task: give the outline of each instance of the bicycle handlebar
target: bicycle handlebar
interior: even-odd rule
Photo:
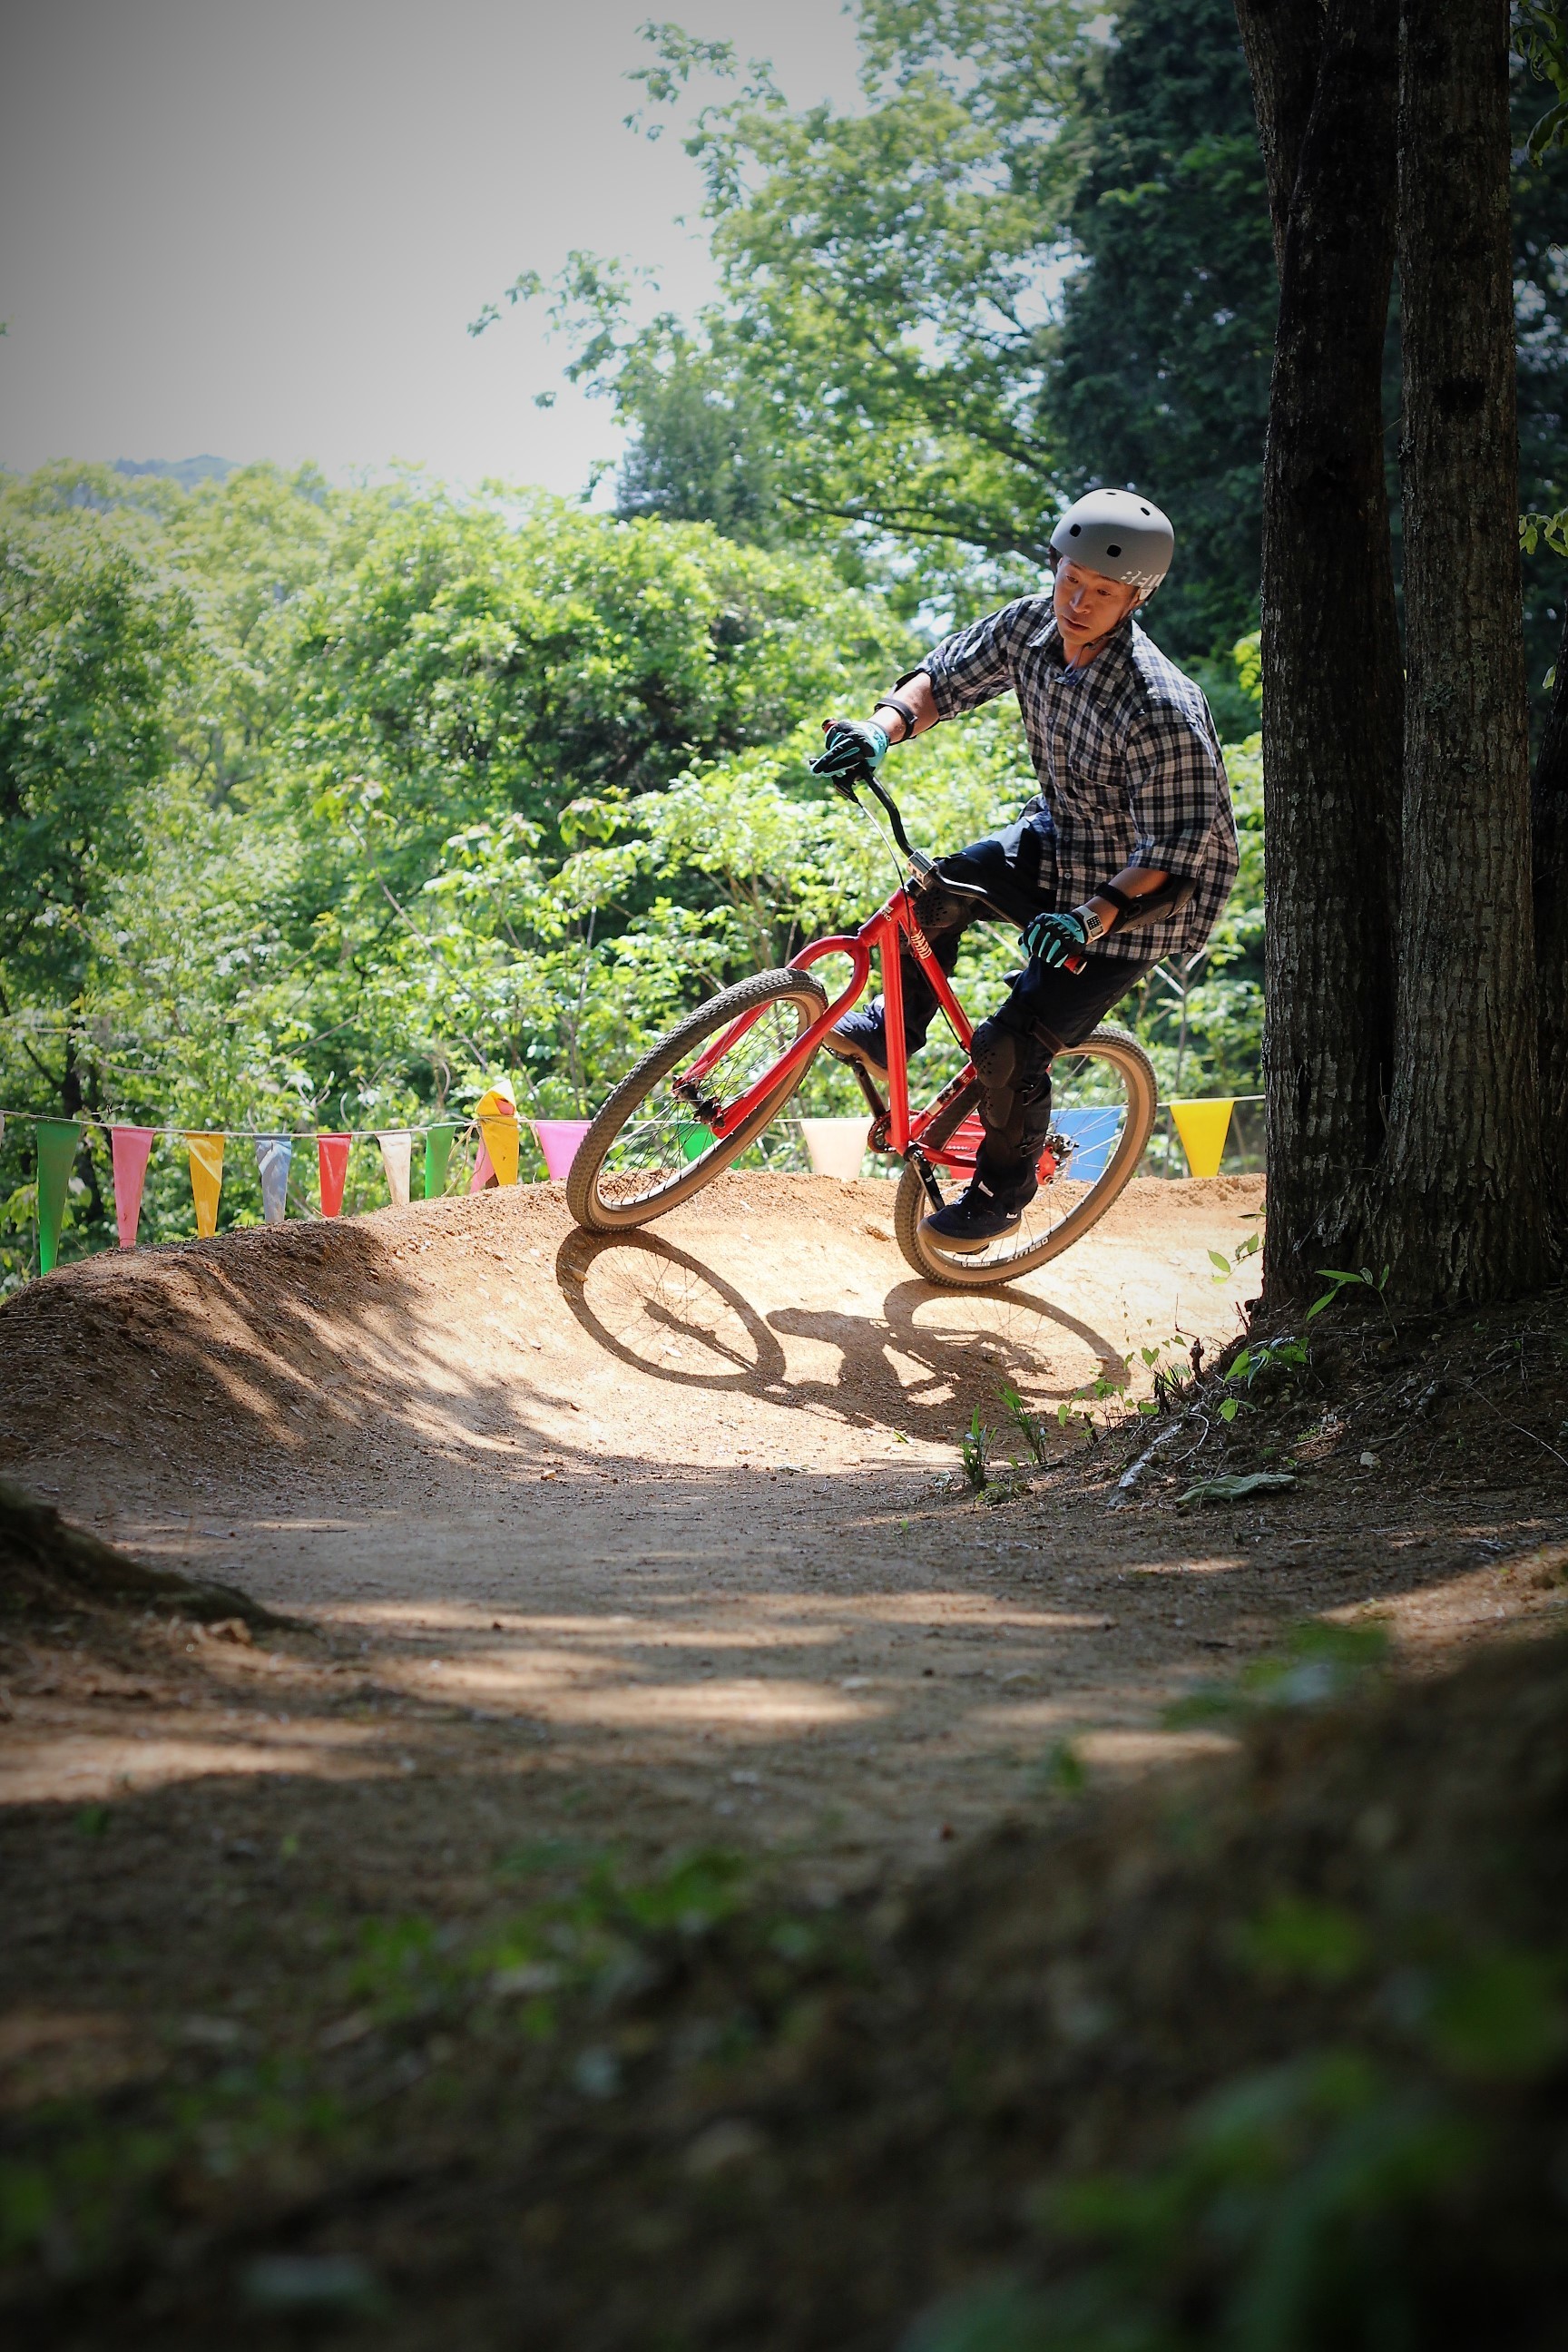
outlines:
[[[978,886],[959,882],[941,874],[935,862],[910,843],[896,800],[866,764],[844,778],[835,780],[836,788],[858,807],[855,787],[863,784],[870,790],[886,813],[896,844],[921,877],[938,876],[943,889],[977,899],[997,920],[1006,922],[1014,929],[1019,928]]]
[[[853,802],[858,785],[863,785],[871,791],[887,814],[894,838],[900,851],[922,872],[933,871],[933,862],[913,847],[908,838],[897,803],[878,779],[868,764],[864,763],[842,778],[835,779],[837,788]]]
[[[840,779],[835,779],[836,788],[858,807],[855,787],[864,783],[875,795],[887,814],[896,844],[922,877],[938,874],[937,864],[910,844],[897,803],[867,763]],[[1117,926],[1119,931],[1144,928],[1182,909],[1194,896],[1196,885],[1191,877],[1171,876],[1156,888],[1142,895],[1131,911],[1121,915]],[[1016,929],[1023,928],[996,906],[976,886],[961,883],[941,875],[942,888],[981,899],[996,918]]]

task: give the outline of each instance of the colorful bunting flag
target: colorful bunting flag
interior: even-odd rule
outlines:
[[[209,1237],[215,1234],[222,1181],[225,1138],[221,1132],[186,1132],[185,1137],[198,1236]]]
[[[441,1197],[445,1192],[451,1150],[458,1129],[456,1123],[440,1123],[428,1129],[426,1138],[424,1193],[426,1200]]]
[[[413,1138],[410,1130],[378,1134],[377,1139],[392,1201],[395,1205],[405,1206],[409,1205],[412,1143]]]
[[[1212,1178],[1217,1175],[1226,1145],[1235,1098],[1175,1100],[1169,1105],[1193,1177]]]
[[[81,1132],[81,1122],[75,1120],[40,1120],[37,1129],[37,1206],[40,1272],[47,1275],[56,1264],[70,1171]]]
[[[110,1129],[110,1140],[117,1227],[120,1248],[126,1251],[136,1245],[146,1166],[156,1130],[143,1127],[123,1126]]]
[[[321,1214],[333,1219],[341,1213],[352,1136],[345,1134],[321,1134],[317,1137]]]
[[[475,1166],[469,1181],[468,1190],[470,1195],[480,1192],[488,1185],[498,1181],[491,1162],[487,1146],[481,1135],[478,1149]]]
[[[535,1120],[531,1121],[534,1136],[545,1162],[548,1178],[552,1181],[563,1181],[569,1173],[578,1148],[591,1123],[584,1120]],[[684,1158],[698,1158],[712,1140],[710,1130],[693,1126],[689,1129],[682,1127],[679,1135]],[[693,1150],[688,1147],[688,1137],[702,1139]]]
[[[486,1152],[499,1185],[516,1185],[519,1174],[520,1132],[517,1109],[510,1080],[502,1078],[490,1087],[477,1103],[475,1116],[479,1126]]]
[[[264,1222],[279,1224],[286,1220],[288,1180],[291,1162],[292,1138],[285,1134],[258,1135],[254,1141],[262,1194]]]

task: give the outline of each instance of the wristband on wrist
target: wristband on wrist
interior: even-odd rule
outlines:
[[[1110,903],[1116,910],[1120,917],[1125,918],[1135,910],[1137,902],[1131,895],[1123,892],[1112,884],[1097,885],[1093,895]]]
[[[888,709],[896,712],[903,722],[905,732],[900,740],[911,740],[916,731],[916,716],[910,706],[893,694],[885,694],[878,700],[877,709]]]

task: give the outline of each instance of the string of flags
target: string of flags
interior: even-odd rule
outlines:
[[[283,1223],[295,1143],[315,1141],[321,1214],[331,1219],[341,1215],[353,1143],[374,1141],[394,1205],[407,1206],[414,1192],[416,1146],[422,1146],[421,1191],[426,1201],[441,1197],[447,1190],[452,1152],[459,1137],[478,1136],[469,1192],[520,1181],[521,1125],[511,1081],[502,1078],[482,1095],[469,1118],[407,1129],[300,1133],[178,1130],[186,1150],[197,1235],[216,1234],[227,1140],[248,1140],[255,1151],[266,1223]],[[79,1117],[61,1119],[0,1111],[0,1137],[8,1117],[32,1124],[37,1131],[39,1267],[47,1275],[57,1261],[71,1171],[84,1129],[98,1126],[110,1139],[118,1240],[121,1250],[136,1246],[147,1165],[155,1142],[174,1131]],[[1260,1097],[1179,1099],[1167,1104],[1193,1177],[1217,1175],[1237,1103]],[[529,1120],[551,1181],[563,1181],[589,1121],[578,1119]],[[864,1122],[801,1121],[808,1129]]]
[[[216,1233],[224,1177],[226,1143],[245,1140],[254,1149],[266,1223],[284,1222],[296,1144],[314,1142],[321,1213],[333,1219],[342,1213],[352,1147],[357,1140],[375,1143],[393,1204],[408,1206],[417,1180],[424,1199],[439,1198],[447,1191],[452,1153],[461,1137],[477,1139],[469,1192],[519,1182],[522,1129],[510,1080],[501,1079],[487,1089],[468,1118],[437,1122],[429,1127],[366,1131],[237,1133],[232,1130],[170,1130],[80,1117],[63,1119],[0,1112],[0,1135],[8,1118],[23,1119],[36,1128],[39,1267],[47,1275],[56,1265],[70,1177],[82,1135],[93,1126],[108,1133],[118,1240],[122,1250],[136,1246],[147,1168],[153,1147],[163,1138],[182,1142],[186,1153],[197,1235],[205,1238]],[[552,1180],[563,1180],[588,1121],[537,1119],[530,1123]]]

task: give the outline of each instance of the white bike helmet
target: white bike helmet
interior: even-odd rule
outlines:
[[[1049,542],[1053,552],[1117,582],[1141,590],[1146,595],[1157,588],[1168,571],[1174,553],[1173,528],[1163,512],[1135,491],[1103,487],[1090,491],[1070,505],[1057,524]]]

